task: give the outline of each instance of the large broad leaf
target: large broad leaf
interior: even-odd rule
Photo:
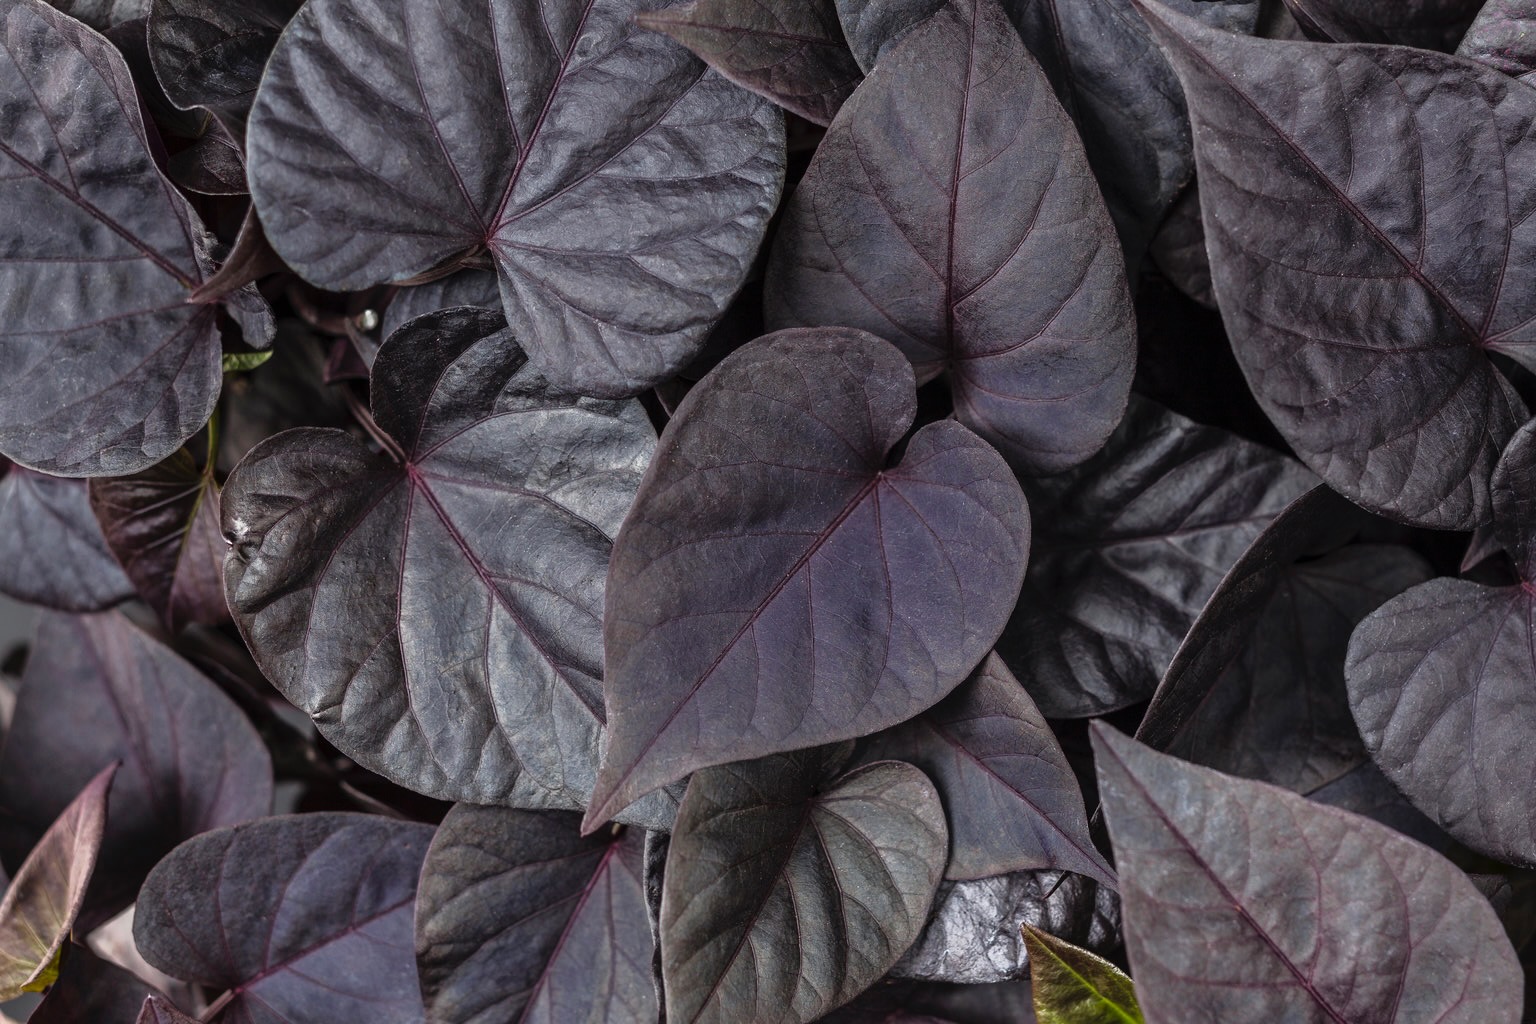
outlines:
[[[399,290],[385,310],[382,321],[382,333],[386,338],[409,320],[419,316],[456,306],[471,306],[499,312],[502,308],[497,273],[487,270],[463,270],[440,280]]]
[[[272,798],[272,772],[268,752],[244,714],[204,676],[116,613],[89,617],[45,616],[36,634],[13,719],[0,760],[0,856],[9,867],[18,863],[28,847],[79,788],[106,764],[122,761],[113,790],[101,861],[88,894],[87,917],[100,922],[128,904],[151,867],[177,843],[202,831],[268,814]]]
[[[351,434],[315,429],[288,431],[254,448],[226,483],[223,528],[233,545],[225,565],[228,603],[261,669],[343,752],[394,781],[431,796],[472,802],[576,808],[585,804],[595,776],[604,714],[602,685],[604,581],[611,544],[656,442],[640,405],[560,397],[533,371],[498,313],[462,308],[414,320],[384,343],[372,373],[374,416],[389,450],[376,454]],[[663,823],[670,811],[658,797],[648,813]]]
[[[635,830],[589,838],[579,837],[579,815],[506,810],[459,804],[450,812],[437,831],[423,867],[416,911],[416,953],[429,1019],[436,1024],[479,1024],[486,1021],[580,1021],[592,1024],[623,1024],[657,1020],[658,1008],[651,968],[653,946],[642,883],[644,834]]]
[[[1059,471],[1082,461],[1103,445],[1122,415],[1134,366],[1134,322],[1113,230],[1072,124],[997,4],[981,0],[954,0],[888,50],[876,74],[843,106],[791,200],[775,243],[765,297],[767,324],[772,327],[839,325],[866,330],[896,343],[914,364],[920,383],[946,373],[958,419],[999,447],[1014,465],[1034,474]]]
[[[921,930],[943,870],[947,841],[943,811],[935,788],[917,768],[897,762],[878,762],[826,782],[843,751],[820,749],[701,770],[690,782],[672,839],[665,872],[660,939],[669,1021],[715,1024],[772,1019],[787,1024],[807,1024],[855,997],[888,970]]]
[[[1026,924],[1023,935],[1028,949],[1036,1015],[1041,1024],[1142,1024],[1143,1019],[1132,980],[1107,960]]]
[[[147,961],[163,972],[225,993],[203,1020],[247,1024],[327,1024],[364,1020],[378,1024],[421,1024],[425,1018],[412,955],[413,908],[419,872],[434,830],[429,826],[358,814],[314,813],[267,819],[198,836],[177,848],[153,870],[139,896],[134,923],[135,942]]]
[[[243,140],[246,119],[265,66],[280,33],[302,4],[299,0],[154,0],[148,20],[148,49],[156,75],[170,101],[184,109],[202,107],[213,113],[236,140]]]
[[[972,671],[995,640],[1016,598],[1027,554],[1029,519],[1023,495],[1007,465],[985,442],[952,420],[929,424],[914,434],[895,465],[890,454],[913,422],[916,404],[911,367],[895,348],[858,330],[780,331],[737,350],[690,392],[673,417],[613,551],[604,634],[612,737],[587,820],[590,828],[640,796],[704,766],[865,735],[909,719],[940,700]]]
[[[408,278],[487,249],[497,265],[506,313],[522,345],[551,379],[582,393],[610,397],[631,394],[673,375],[691,359],[745,276],[779,196],[785,156],[781,115],[771,104],[727,82],[670,39],[635,26],[634,15],[660,7],[658,0],[455,0],[427,5],[374,0],[318,0],[305,5],[275,48],[251,113],[248,140],[252,194],[273,246],[293,268],[316,285],[342,291]]]
[[[1029,568],[1019,603],[997,649],[1048,717],[1087,717],[1148,699],[1201,610],[1231,566],[1285,507],[1315,484],[1314,476],[1293,460],[1216,428],[1196,424],[1138,397],[1103,451],[1073,472],[1030,482],[1027,490],[1036,525]]]
[[[144,469],[175,451],[208,419],[217,397],[221,377],[217,306],[185,301],[209,271],[208,240],[193,210],[156,169],[131,76],[122,58],[106,40],[37,0],[11,0],[0,13],[0,94],[8,98],[0,114],[0,378],[0,452],[32,468],[73,476],[122,474]]]
[[[155,466],[127,477],[93,480],[90,485],[91,504],[108,545],[144,599],[174,632],[187,623],[217,624],[228,621],[229,615],[223,592],[220,570],[227,547],[220,532],[219,491],[214,479],[214,440],[209,462],[200,469],[193,454],[185,447]]]
[[[834,0],[843,33],[860,67],[867,73],[873,70],[883,50],[943,6],[945,0]]]
[[[107,814],[108,793],[117,765],[113,763],[96,775],[47,829],[15,874],[0,901],[0,1002],[8,1001],[27,991],[38,991],[58,978],[57,958],[81,910],[102,843]]]
[[[1499,919],[1463,873],[1440,855],[1365,818],[1317,804],[1268,784],[1239,780],[1162,755],[1098,724],[1093,731],[1101,790],[1122,879],[1127,950],[1142,1009],[1151,1021],[1312,1021],[1336,1024],[1515,1024],[1519,1019],[1520,968]]]
[[[1113,872],[1093,845],[1078,783],[1057,740],[1027,693],[996,655],[989,655],[965,683],[938,705],[908,723],[872,737],[859,753],[863,760],[902,760],[921,768],[938,789],[943,802],[952,840],[946,878],[972,879],[1031,869],[1055,868],[1074,871],[1115,885]]]
[[[1456,50],[1457,54],[1482,61],[1513,77],[1526,79],[1536,71],[1536,0],[1488,0],[1481,8]]]
[[[27,1024],[126,1024],[133,1021],[153,989],[133,974],[113,963],[99,957],[84,945],[72,944],[65,947],[58,978],[42,1001],[27,1019]]]
[[[1450,51],[1454,48],[1483,5],[1483,0],[1285,0],[1285,4],[1306,33],[1314,38],[1335,42],[1393,44]]]
[[[842,35],[834,0],[793,0],[787,4],[770,0],[691,0],[687,3],[637,15],[640,24],[649,29],[666,33],[687,46],[727,78],[816,123],[827,125],[863,76]]]
[[[1138,0],[1179,72],[1191,107],[1214,288],[1239,361],[1261,405],[1300,456],[1331,485],[1367,508],[1416,525],[1469,529],[1490,515],[1486,484],[1501,447],[1525,415],[1520,402],[1489,360],[1490,349],[1530,361],[1536,334],[1536,217],[1536,92],[1473,62],[1408,49],[1273,42],[1220,33],[1147,0]]]
[[[131,597],[135,589],[114,558],[91,511],[86,482],[35,473],[0,459],[0,593],[25,602],[64,611],[96,611]]]

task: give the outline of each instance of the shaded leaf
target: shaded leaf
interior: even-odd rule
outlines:
[[[903,981],[886,979],[845,1007],[823,1018],[825,1024],[1035,1024],[1030,986],[1027,981],[977,985],[960,985]]]
[[[671,420],[614,548],[604,629],[611,739],[586,822],[590,828],[635,798],[708,765],[865,735],[910,719],[955,688],[985,655],[1011,609],[1028,552],[1028,512],[1014,476],[993,449],[953,420],[929,424],[913,435],[896,465],[890,455],[913,421],[916,406],[911,367],[895,348],[858,330],[781,331],[736,350],[690,392]]]
[[[1372,761],[1367,760],[1346,774],[1307,794],[1309,799],[1367,817],[1442,853],[1446,853],[1455,842],[1432,821],[1412,805]]]
[[[138,1017],[136,1024],[196,1024],[195,1019],[183,1013],[168,1001],[163,998],[151,995],[145,999]]]
[[[248,193],[244,161],[239,142],[209,118],[206,126],[192,143],[171,156],[166,165],[167,176],[184,190],[210,196],[242,196]],[[207,280],[193,292],[200,296],[206,294]]]
[[[579,837],[579,815],[494,809],[459,804],[447,815],[434,838],[423,867],[416,914],[416,955],[430,1020],[437,1024],[465,1024],[490,1020],[611,1022],[617,1024],[657,1020],[658,1006],[650,969],[653,946],[642,885],[644,833],[629,829],[620,836]]]
[[[842,35],[834,0],[796,0],[788,4],[768,0],[690,0],[686,3],[636,15],[644,28],[665,33],[691,49],[725,77],[818,124],[827,125],[863,77]]]
[[[954,0],[885,53],[877,74],[844,105],[789,203],[774,248],[764,298],[769,328],[832,325],[862,329],[895,342],[915,365],[919,383],[946,374],[957,418],[998,447],[1018,469],[1031,473],[1057,472],[1082,461],[1103,445],[1122,415],[1134,367],[1134,322],[1110,222],[1074,129],[999,7],[979,0]]]
[[[0,902],[0,1001],[7,1001],[53,983],[58,976],[57,960],[82,908],[101,847],[106,820],[108,792],[118,765],[113,764],[102,770],[81,790],[48,828],[16,872]]]
[[[1455,52],[1459,55],[1477,59],[1513,77],[1525,78],[1536,71],[1536,3],[1531,0],[1488,0],[1481,7]]]
[[[488,251],[499,270],[504,307],[520,343],[553,381],[581,393],[611,397],[633,394],[675,374],[691,359],[743,280],[780,193],[785,158],[782,117],[770,104],[711,73],[679,44],[634,25],[634,15],[660,7],[659,0],[527,0],[403,5],[375,0],[319,0],[305,4],[274,50],[252,110],[248,142],[253,197],[274,248],[308,281],[331,290],[357,289],[458,264],[467,254]]]
[[[0,756],[0,851],[7,865],[16,865],[30,844],[83,784],[104,765],[121,760],[106,825],[102,856],[90,889],[85,912],[92,922],[101,922],[129,904],[149,869],[177,843],[199,832],[269,813],[273,795],[269,754],[244,714],[204,676],[116,613],[90,617],[46,616],[40,622],[18,700],[15,718]]]
[[[412,914],[418,874],[434,830],[429,826],[358,814],[313,813],[265,819],[200,835],[179,846],[150,873],[138,900],[134,929],[136,943],[149,964],[171,975],[225,992],[221,1013],[206,1019],[244,1024],[335,1024],[339,1021],[365,1020],[379,1024],[419,1024],[425,1019],[412,956]]]
[[[33,472],[0,459],[0,593],[28,603],[64,611],[94,611],[109,607],[133,595],[134,588],[113,557],[91,510],[86,482]]]
[[[1041,1024],[1142,1024],[1143,1019],[1131,979],[1110,962],[1025,923],[1023,933],[1028,952],[1036,1014]]]
[[[253,371],[268,362],[274,353],[272,349],[261,351],[234,353],[226,353],[221,360],[221,367],[224,373],[243,373]]]
[[[843,33],[861,69],[867,74],[873,70],[883,49],[944,6],[944,0],[834,0]]]
[[[724,1022],[770,1020],[806,1024],[855,997],[891,967],[920,931],[943,871],[947,837],[939,796],[919,769],[895,761],[871,764],[824,783],[839,757],[823,748],[700,770],[690,782],[671,841],[664,881],[661,935],[668,1022]]]
[[[471,306],[500,313],[502,306],[497,273],[487,270],[464,270],[437,281],[400,289],[385,309],[382,320],[382,334],[387,338],[412,318],[456,306]]]
[[[1161,755],[1104,726],[1092,728],[1101,790],[1122,879],[1127,948],[1140,1002],[1148,1020],[1267,1020],[1513,1024],[1518,1018],[1519,967],[1498,918],[1461,872],[1438,854],[1367,819],[1317,804],[1268,784],[1240,780]]]
[[[1536,583],[1536,419],[1519,430],[1505,451],[1491,481],[1493,511],[1492,532],[1502,548],[1509,553],[1522,580],[1528,583]]]
[[[1536,140],[1525,133],[1536,118],[1536,95],[1489,68],[1423,51],[1272,42],[1217,32],[1147,0],[1137,0],[1173,62],[1190,99],[1213,284],[1237,357],[1261,406],[1297,452],[1330,485],[1369,509],[1415,525],[1466,530],[1488,519],[1486,482],[1501,447],[1525,415],[1521,403],[1488,359],[1492,349],[1529,361],[1536,330],[1536,257],[1536,160],[1523,156]],[[1353,139],[1373,140],[1368,162],[1355,161]]]
[[[989,655],[965,683],[939,704],[908,723],[872,736],[860,750],[861,760],[901,760],[917,766],[936,785],[944,804],[951,840],[946,878],[974,879],[1016,871],[1051,868],[1071,870],[1114,885],[1114,873],[1092,844],[1078,783],[1053,733],[1023,688],[996,655]]]
[[[355,424],[340,389],[327,386],[324,380],[325,356],[316,337],[299,320],[287,319],[279,321],[271,359],[255,373],[232,375],[225,380],[220,411],[220,469],[232,468],[252,447],[276,433],[299,426],[347,427]]]
[[[1072,472],[1029,482],[1027,492],[1036,525],[1031,562],[1019,603],[997,647],[1047,717],[1083,717],[1100,714],[1147,699],[1224,574],[1285,507],[1315,484],[1315,478],[1293,460],[1216,428],[1198,425],[1145,399],[1134,398],[1126,416],[1102,452]]]
[[[149,13],[150,0],[49,0],[51,6],[99,31],[105,30],[129,21],[145,17]]]
[[[1203,222],[1201,218],[1198,183],[1192,181],[1176,199],[1150,242],[1150,256],[1159,271],[1181,292],[1202,305],[1212,309],[1217,309],[1212,283]]]
[[[141,1006],[154,990],[142,980],[123,968],[96,955],[87,946],[70,944],[65,947],[59,977],[47,994],[27,1019],[27,1024],[124,1024],[134,1020]]]
[[[205,108],[215,115],[235,139],[243,140],[246,118],[267,61],[281,31],[301,5],[302,0],[243,0],[237,4],[226,0],[153,0],[148,22],[148,46],[155,73],[170,100],[182,109]]]
[[[1287,7],[1310,37],[1341,43],[1369,43],[1392,44],[1449,51],[1454,49],[1483,4],[1483,0],[1285,0]]]
[[[349,433],[312,429],[288,431],[253,448],[225,484],[222,528],[233,543],[224,569],[228,604],[262,672],[348,757],[402,785],[436,798],[542,807],[581,807],[592,789],[604,720],[601,627],[609,549],[656,441],[640,405],[560,397],[533,371],[499,314],[461,307],[414,320],[384,343],[372,372],[373,416],[392,451],[376,454]],[[663,826],[672,809],[663,795],[636,813]]]

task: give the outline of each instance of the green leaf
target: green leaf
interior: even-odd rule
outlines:
[[[1145,1024],[1137,999],[1132,979],[1106,960],[1026,924],[1023,930],[1030,968],[1036,1015],[1040,1024]]]
[[[222,357],[222,372],[227,373],[252,371],[267,362],[273,355],[273,349],[236,353],[225,353]]]

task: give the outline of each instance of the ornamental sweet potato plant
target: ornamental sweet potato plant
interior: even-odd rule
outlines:
[[[0,1003],[32,1024],[1512,1024],[1536,1020],[1536,640],[1536,0],[53,0],[0,0],[0,591],[36,631],[0,660]]]

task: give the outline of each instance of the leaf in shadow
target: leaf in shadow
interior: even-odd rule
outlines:
[[[152,995],[145,998],[137,1019],[136,1024],[197,1024],[195,1019],[183,1013],[168,1001],[160,997]]]
[[[493,270],[462,270],[437,281],[400,289],[385,309],[382,320],[382,336],[387,338],[407,322],[415,317],[457,306],[471,306],[500,313],[502,305],[497,275]]]
[[[148,50],[157,76],[169,99],[182,109],[204,108],[213,113],[236,141],[237,150],[243,146],[247,116],[264,69],[281,32],[299,8],[303,0],[243,0],[238,4],[220,0],[154,0],[148,15]]]
[[[1536,3],[1531,0],[1486,0],[1455,51],[1458,55],[1477,59],[1513,77],[1526,80],[1536,71]]]
[[[834,0],[843,34],[861,69],[867,74],[873,70],[882,51],[943,6],[946,0]]]
[[[1283,0],[1306,34],[1312,38],[1339,43],[1363,43],[1390,44],[1446,51],[1453,50],[1483,5],[1483,0]]]
[[[127,970],[98,956],[85,945],[69,944],[64,948],[59,977],[27,1020],[28,1024],[125,1024],[134,1019],[154,989]]]
[[[33,472],[0,459],[0,593],[24,602],[62,611],[84,612],[105,609],[133,595],[134,588],[114,558],[91,511],[86,482]]]

